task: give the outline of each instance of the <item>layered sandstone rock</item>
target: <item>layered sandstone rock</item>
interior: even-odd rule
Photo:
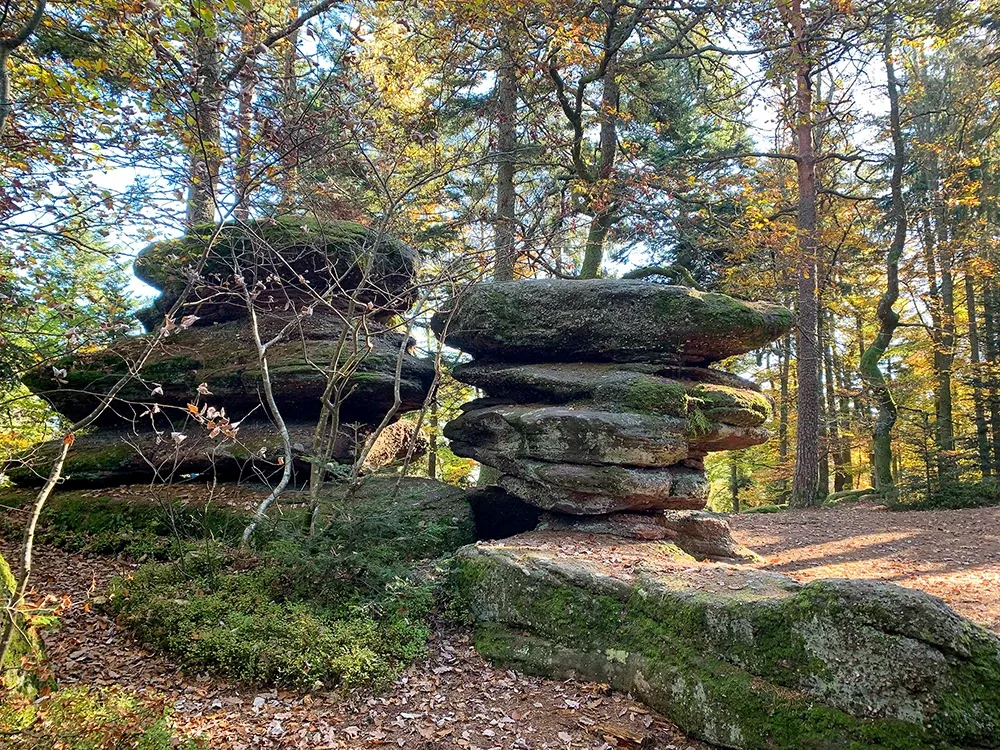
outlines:
[[[68,483],[96,486],[209,474],[221,479],[247,478],[279,472],[282,443],[263,401],[262,377],[246,295],[251,292],[261,340],[277,339],[267,353],[274,396],[292,437],[294,453],[306,469],[322,402],[332,372],[344,371],[340,409],[341,433],[332,449],[335,460],[354,461],[358,445],[396,404],[398,371],[398,416],[423,404],[434,376],[433,362],[413,356],[413,341],[392,330],[389,320],[411,306],[419,257],[412,248],[353,222],[319,222],[290,218],[274,221],[197,228],[185,237],[151,245],[136,259],[136,275],[162,291],[161,297],[140,315],[150,334],[124,338],[103,351],[75,355],[29,373],[23,382],[72,422],[89,414],[121,378],[132,376],[99,418],[97,433],[81,436],[67,466]],[[387,440],[411,447],[414,437],[391,429],[373,454],[392,461],[396,452]],[[27,465],[7,469],[15,481],[30,485],[40,481]],[[187,289],[186,301],[169,321],[164,317]],[[150,350],[157,332],[166,325],[170,331]],[[43,458],[55,448],[42,446],[38,452]],[[364,315],[364,326],[349,325]]]
[[[730,558],[746,556],[717,527],[724,522],[705,513],[688,518],[681,524],[665,515],[674,511],[699,511],[705,507],[709,488],[702,461],[708,452],[746,448],[766,441],[770,403],[754,384],[708,366],[717,361],[752,350],[786,333],[792,321],[785,308],[644,281],[602,280],[531,280],[474,286],[433,319],[433,329],[449,343],[476,356],[474,360],[455,369],[455,378],[482,389],[486,397],[465,405],[463,414],[444,429],[456,455],[473,458],[501,472],[497,485],[521,500],[556,515],[544,521],[554,529],[583,525],[587,530],[647,538],[687,537],[718,541],[693,544],[706,557]]]

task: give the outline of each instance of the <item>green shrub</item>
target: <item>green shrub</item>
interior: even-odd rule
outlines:
[[[244,516],[221,506],[195,506],[174,502],[159,504],[146,501],[103,497],[91,491],[73,491],[56,495],[50,499],[39,520],[36,541],[70,551],[109,555],[121,554],[134,559],[170,559],[179,555],[182,547],[191,540],[212,539],[234,543],[238,541],[248,519]],[[34,500],[34,493],[9,492],[0,499],[5,506],[23,508]],[[0,519],[0,535],[13,538],[20,534],[19,519],[5,513]]]
[[[892,507],[896,510],[930,510],[990,507],[1000,505],[1000,482],[995,479],[985,479],[978,482],[957,482],[945,484],[914,502],[902,501]]]
[[[13,750],[118,750],[123,747],[139,750],[193,750],[201,745],[196,742],[175,737],[164,705],[142,702],[121,689],[72,687],[54,692],[45,698],[33,702],[19,697],[8,695],[0,699],[0,730],[4,747]]]

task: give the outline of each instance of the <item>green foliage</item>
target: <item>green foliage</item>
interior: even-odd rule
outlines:
[[[233,543],[238,541],[247,521],[245,516],[220,506],[195,506],[176,501],[157,503],[109,497],[93,491],[72,491],[58,494],[51,498],[43,511],[36,534],[36,541],[70,551],[98,554],[122,554],[130,558],[165,560],[176,556],[182,548],[202,539],[213,539]],[[9,491],[0,496],[0,504],[11,508],[25,506],[33,500],[35,494],[22,491]],[[0,536],[12,538],[21,532],[11,513],[0,514]]]
[[[918,500],[909,502],[905,500],[889,507],[895,510],[933,510],[989,507],[1000,506],[1000,482],[995,479],[985,479],[979,482],[959,482],[944,484]]]
[[[11,750],[109,750],[123,748],[139,750],[195,750],[201,743],[176,737],[171,728],[166,708],[162,701],[141,701],[118,687],[98,688],[70,687],[34,702],[8,694],[0,700],[0,733],[3,737],[3,746]]]
[[[436,499],[426,485],[418,488],[403,486],[395,497],[387,490],[393,483],[375,483],[376,495],[368,488],[355,504],[344,498],[321,534],[310,537],[303,530],[303,516],[293,513],[259,541],[255,556],[220,544],[201,544],[170,563],[150,563],[113,586],[109,607],[142,641],[172,654],[187,668],[219,672],[247,682],[309,688],[321,685],[346,688],[384,686],[424,651],[435,594],[434,559],[469,541],[468,519],[454,514],[446,501]],[[428,512],[427,505],[440,502],[439,513]]]

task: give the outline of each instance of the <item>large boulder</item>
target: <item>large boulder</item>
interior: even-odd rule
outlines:
[[[476,649],[495,662],[559,679],[576,678],[600,681],[633,694],[660,711],[688,733],[723,747],[750,750],[1000,748],[1000,638],[954,613],[939,599],[894,585],[861,581],[831,580],[802,585],[776,573],[716,564],[698,564],[663,543],[622,542],[584,534],[533,533],[495,543],[466,547],[457,554],[452,582],[458,599],[476,621]]]
[[[701,292],[690,288],[616,279],[566,280],[546,279],[475,285],[453,301],[451,309],[435,314],[431,327],[447,343],[481,358],[507,362],[552,362],[599,361],[691,364],[702,365],[756,349],[782,335],[792,324],[789,310],[772,304],[744,302],[725,295]]]
[[[183,312],[200,315],[202,323],[248,317],[243,289],[254,290],[257,309],[293,307],[315,303],[315,295],[323,295],[336,305],[349,297],[364,305],[370,303],[378,308],[382,317],[406,311],[413,303],[419,258],[415,249],[377,230],[349,221],[319,221],[298,215],[262,220],[199,225],[180,238],[153,243],[139,253],[134,266],[136,277],[162,291],[162,297],[140,317],[149,330],[163,323],[163,316],[191,283],[192,290]]]
[[[70,356],[54,364],[56,369],[66,372],[56,379],[51,365],[36,369],[24,376],[25,385],[73,422],[89,414],[116,382],[137,370],[137,375],[118,394],[113,407],[105,412],[98,423],[108,425],[131,422],[153,403],[182,410],[199,398],[198,386],[205,382],[212,393],[199,399],[225,410],[234,421],[243,419],[249,413],[263,410],[260,368],[249,320],[242,319],[208,327],[182,329],[161,342],[143,361],[151,342],[146,338],[125,338],[103,352]],[[401,412],[421,407],[434,376],[433,361],[412,356],[412,341],[404,341],[400,334],[371,332],[354,343],[353,335],[343,336],[343,326],[335,316],[318,315],[308,319],[308,325],[294,330],[269,349],[268,356],[275,398],[285,417],[303,421],[317,417],[330,370],[340,364],[351,368],[341,409],[341,422],[378,423],[394,404],[397,360],[402,357],[400,386]],[[262,320],[264,337],[283,326],[281,317]]]

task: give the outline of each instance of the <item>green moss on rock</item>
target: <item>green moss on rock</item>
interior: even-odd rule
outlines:
[[[647,567],[637,578],[607,571],[607,563],[563,558],[543,545],[537,548],[530,535],[503,545],[472,547],[460,551],[452,578],[457,597],[478,621],[476,647],[497,661],[556,678],[575,676],[608,682],[620,690],[633,692],[689,732],[719,745],[750,750],[778,748],[998,748],[1000,739],[1000,639],[963,619],[933,597],[887,584],[831,580],[802,586],[780,575],[740,569]],[[647,559],[653,552],[640,544],[633,549],[636,559]],[[618,546],[615,554],[630,556],[629,547]]]

